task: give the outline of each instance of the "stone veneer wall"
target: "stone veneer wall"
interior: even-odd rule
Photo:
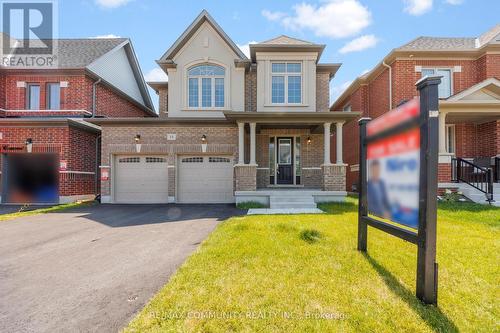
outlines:
[[[322,165],[323,176],[322,189],[324,191],[345,191],[346,181],[346,166],[340,165]]]

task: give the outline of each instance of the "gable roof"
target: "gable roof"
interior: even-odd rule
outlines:
[[[274,38],[258,43],[259,44],[283,45],[314,45],[314,43],[299,39],[290,37],[285,35],[281,35]]]
[[[341,102],[354,92],[361,84],[365,84],[378,75],[383,72],[385,64],[390,64],[398,57],[411,57],[415,56],[430,57],[438,56],[443,57],[470,57],[475,60],[489,50],[500,51],[500,24],[498,24],[491,29],[477,37],[455,37],[451,38],[439,37],[419,37],[402,46],[394,49],[379,62],[371,71],[356,78],[332,104],[329,110],[333,111],[342,106],[337,104]]]
[[[249,45],[251,58],[252,62],[256,62],[256,52],[291,52],[289,51],[298,52],[317,52],[318,54],[317,60],[318,62],[325,47],[325,44],[317,44],[303,40],[295,38],[290,37],[285,35],[281,35],[276,37],[262,42]]]
[[[220,36],[236,54],[241,60],[248,60],[248,59],[241,50],[230,38],[211,16],[205,8],[188,27],[167,51],[163,55],[157,62],[160,63],[167,63],[173,59],[173,58],[194,34],[198,29],[204,22],[208,22]]]
[[[496,99],[499,104],[500,102],[500,80],[494,78],[490,78],[476,84],[461,92],[451,96],[446,99],[447,102],[458,102],[462,100],[468,96],[470,96],[477,92],[481,91],[485,92],[488,91],[487,95],[492,95],[493,99]]]

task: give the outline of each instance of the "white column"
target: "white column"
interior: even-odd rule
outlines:
[[[238,123],[238,134],[239,132],[238,140],[239,138],[238,145],[238,149],[239,157],[238,164],[243,165],[244,163],[244,129],[245,123]]]
[[[324,123],[324,165],[329,165],[331,164],[330,153],[330,133],[331,123]]]
[[[336,125],[336,164],[343,164],[343,136],[342,131],[344,122],[337,122]]]
[[[445,154],[446,152],[446,113],[441,111],[440,110],[438,118],[439,124],[439,139],[438,137],[439,143],[439,153],[441,154]]]
[[[250,164],[255,165],[256,163],[256,123],[249,123],[250,127]]]

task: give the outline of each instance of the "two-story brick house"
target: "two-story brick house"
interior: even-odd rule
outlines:
[[[80,199],[93,199],[99,191],[97,174],[100,157],[100,128],[86,120],[103,117],[156,117],[146,86],[130,41],[124,38],[110,39],[58,39],[57,66],[53,68],[14,68],[0,65],[0,131],[2,203],[43,203],[68,202]]]
[[[365,117],[375,118],[418,95],[414,84],[424,75],[442,75],[442,82],[439,88],[440,106],[439,121],[439,182],[441,188],[460,188],[467,191],[468,186],[451,182],[457,180],[457,173],[469,170],[474,177],[480,170],[468,164],[470,162],[482,168],[496,169],[498,180],[500,149],[500,24],[477,38],[450,38],[420,37],[390,52],[374,69],[355,80],[332,105],[330,110],[336,113],[347,113],[358,110]],[[344,131],[344,159],[348,165],[346,190],[357,190],[358,174],[359,135],[358,124],[351,122]],[[457,171],[456,160],[464,159],[467,166]],[[471,197],[478,195],[484,202],[484,196],[471,191]]]
[[[167,202],[190,203],[222,203],[256,201],[278,208],[292,207],[314,208],[319,201],[341,200],[345,195],[345,168],[339,148],[332,164],[329,145],[332,129],[336,128],[340,144],[343,124],[357,117],[356,113],[329,113],[329,83],[341,65],[318,63],[325,46],[285,36],[281,36],[250,46],[251,58],[247,58],[209,14],[204,10],[156,63],[168,74],[168,82],[154,82],[150,84],[159,94],[160,119],[98,119],[93,122],[102,127],[102,174],[101,190],[103,202],[124,203],[163,203]],[[295,204],[279,199],[287,194],[294,196]]]

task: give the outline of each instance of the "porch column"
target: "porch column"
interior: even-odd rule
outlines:
[[[446,154],[446,113],[442,111],[440,111],[438,116],[439,126],[439,139],[438,137],[439,143],[439,153],[442,154]]]
[[[330,153],[330,135],[331,123],[329,122],[324,124],[324,165],[329,165],[331,164]]]
[[[238,163],[239,165],[243,165],[244,163],[244,129],[245,123],[239,122],[238,125],[238,152],[239,158]]]
[[[252,165],[256,165],[256,123],[249,123],[250,127],[250,164]]]
[[[342,151],[343,145],[343,136],[342,131],[344,122],[337,122],[336,125],[336,164],[343,164],[343,149]]]

